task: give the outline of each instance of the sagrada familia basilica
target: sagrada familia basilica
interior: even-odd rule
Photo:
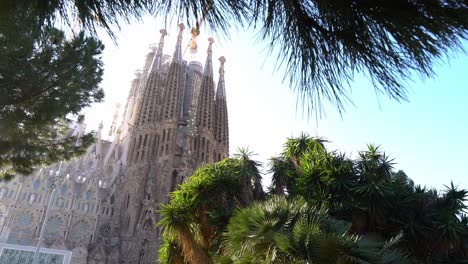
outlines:
[[[165,30],[161,30],[161,37],[158,45],[153,47],[147,55],[143,70],[138,72],[132,83],[120,125],[114,134],[113,141],[102,140],[102,125],[98,128],[96,142],[85,156],[69,161],[65,161],[50,167],[40,169],[28,176],[19,176],[9,182],[0,182],[0,242],[12,244],[36,246],[40,236],[43,247],[72,251],[72,263],[157,263],[157,255],[162,231],[154,225],[160,220],[157,212],[160,204],[168,201],[168,194],[204,163],[215,162],[228,157],[229,134],[224,75],[224,57],[219,58],[219,79],[216,86],[213,77],[212,46],[213,41],[210,37],[205,64],[194,61],[186,62],[182,57],[182,39],[184,27],[181,23],[173,56],[163,55]],[[77,136],[85,132],[84,123],[77,123],[70,133]],[[55,180],[54,191],[50,187]]]

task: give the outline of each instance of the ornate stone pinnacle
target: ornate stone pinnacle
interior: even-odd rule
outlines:
[[[225,57],[224,56],[220,56],[222,57],[219,57],[219,60],[221,63],[222,66],[226,61]]]
[[[164,38],[167,34],[167,33],[166,29],[161,29],[160,31],[161,35],[159,43],[159,48],[158,52],[161,53],[162,53],[162,49],[164,44]]]
[[[209,38],[208,39],[209,45],[207,51],[210,56],[212,53],[212,44],[214,43],[214,39],[211,37]]]
[[[226,61],[225,57],[223,56],[219,57],[219,60],[221,64],[219,70],[220,78],[223,74],[224,76],[224,65]]]
[[[182,23],[180,23],[178,27],[179,27],[179,35],[181,35],[185,28],[185,25]]]

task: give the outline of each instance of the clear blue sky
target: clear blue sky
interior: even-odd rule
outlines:
[[[254,158],[265,163],[269,157],[280,153],[286,138],[306,132],[311,135],[324,137],[331,141],[328,148],[341,150],[353,156],[369,143],[380,145],[395,160],[397,169],[403,169],[415,182],[440,189],[449,184],[451,179],[455,184],[468,189],[468,158],[466,153],[468,149],[468,56],[460,52],[452,55],[451,60],[440,61],[435,69],[437,76],[432,79],[423,80],[416,78],[410,84],[409,102],[398,103],[383,95],[378,98],[371,85],[365,78],[358,77],[352,85],[351,97],[354,103],[347,106],[346,111],[341,117],[334,108],[329,106],[325,107],[326,115],[317,121],[314,116],[309,119],[302,115],[301,106],[296,107],[296,95],[290,91],[286,83],[282,82],[282,72],[273,72],[274,58],[267,58],[266,42],[256,41],[255,33],[232,30],[229,39],[215,35],[214,60],[222,55],[226,57],[226,85],[228,102],[230,133],[230,149],[232,154],[238,147],[247,147],[259,155]],[[102,85],[106,93],[105,102],[86,110],[88,128],[95,129],[100,121],[108,128],[117,102],[124,103],[135,71],[143,66],[149,43],[156,43],[159,39],[159,29],[165,27],[154,19],[147,18],[141,23],[134,23],[121,29],[116,46],[102,33],[101,37],[105,40],[106,47],[103,57],[105,65],[105,73]],[[172,54],[177,33],[177,29],[173,26],[168,30],[169,35],[166,39],[165,53]],[[206,55],[207,34],[203,32],[198,41],[200,47],[199,53],[195,58],[203,63]],[[186,30],[183,43],[188,43],[190,30]],[[216,59],[214,65],[216,74],[219,63]],[[268,184],[269,180],[267,175],[264,184]]]

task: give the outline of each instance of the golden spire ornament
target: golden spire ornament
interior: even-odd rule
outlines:
[[[198,46],[196,40],[200,32],[198,28],[198,26],[197,26],[191,29],[191,36],[192,34],[191,40],[189,45],[190,47],[190,51],[193,55],[194,54],[198,52]]]

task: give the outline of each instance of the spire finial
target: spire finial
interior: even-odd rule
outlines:
[[[212,54],[212,46],[214,42],[214,40],[211,36],[210,38],[208,38],[209,45],[207,51],[209,56],[213,55]]]
[[[184,24],[180,23],[178,27],[179,27],[179,32],[178,34],[176,48],[174,54],[174,58],[173,56],[174,61],[176,61],[180,62],[182,58],[181,46],[182,40],[182,35],[185,28]]]
[[[221,56],[219,59],[219,60],[221,64],[219,70],[220,77],[221,76],[225,77],[224,76],[224,65],[226,61],[226,60],[224,56]]]
[[[209,37],[211,38],[208,38],[209,46],[208,44],[206,63],[205,61],[204,75],[209,76],[213,76],[212,57],[212,45],[214,42],[213,38]]]
[[[182,32],[184,31],[185,27],[186,26],[182,23],[181,23],[178,25],[179,29],[179,36],[182,36]]]
[[[198,46],[196,41],[197,37],[200,33],[200,32],[197,27],[195,27],[191,29],[191,36],[192,34],[191,40],[189,45],[190,47],[190,51],[193,55],[194,54],[198,52]]]
[[[164,44],[164,38],[167,34],[167,33],[166,29],[162,29],[159,31],[161,35],[159,43],[158,48],[157,54],[160,55],[162,54],[162,52]]]

